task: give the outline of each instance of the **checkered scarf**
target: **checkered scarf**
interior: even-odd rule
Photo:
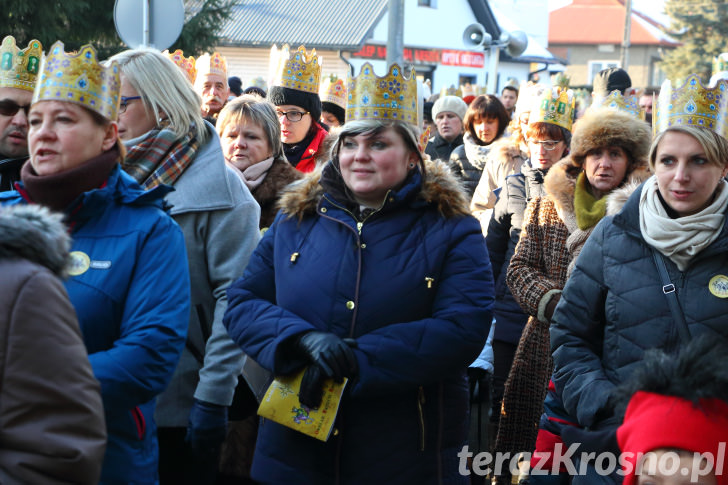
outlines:
[[[136,144],[128,148],[127,156],[122,168],[146,189],[151,189],[161,184],[173,185],[194,159],[200,145],[194,134],[194,124],[185,136],[178,138],[174,132],[166,128],[151,130],[142,138],[135,140]]]

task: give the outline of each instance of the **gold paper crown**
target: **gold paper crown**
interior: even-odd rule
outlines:
[[[120,99],[119,95],[120,87],[120,70],[116,61],[112,62],[106,67],[98,62],[96,51],[91,45],[83,45],[78,53],[72,54],[64,52],[64,44],[60,41],[56,41],[51,47],[41,66],[40,78],[34,92],[32,103],[45,100],[51,100],[73,102],[81,105],[101,115],[108,120],[116,121]]]
[[[178,49],[171,54],[167,49],[163,52],[184,72],[190,83],[194,84],[196,77],[197,70],[196,67],[196,62],[194,56],[190,56],[185,58],[182,50]]]
[[[330,102],[346,110],[347,103],[346,86],[343,79],[339,79],[336,75],[326,76],[322,84],[320,92],[320,98],[322,102]]]
[[[318,94],[320,83],[322,58],[316,54],[315,48],[308,54],[304,46],[299,46],[296,51],[291,52],[288,44],[284,44],[280,50],[274,44],[271,50],[270,59],[270,85],[288,88],[309,93]]]
[[[714,75],[720,72],[728,71],[728,52],[724,52],[718,56],[713,58],[712,69],[712,74]]]
[[[635,95],[624,96],[620,90],[614,90],[606,96],[595,96],[591,104],[591,108],[608,108],[623,111],[638,119],[645,120],[645,113],[644,109],[640,107],[638,97]]]
[[[551,76],[551,82],[552,86],[560,88],[563,90],[569,89],[570,80],[570,76],[566,75],[563,71],[555,74]]]
[[[536,103],[531,111],[529,118],[529,125],[538,122],[550,123],[564,128],[569,131],[571,131],[573,120],[575,101],[572,90],[563,90],[559,88],[553,88],[544,92],[540,97],[536,98]]]
[[[460,90],[463,96],[463,97],[470,96],[476,96],[478,95],[477,91],[478,87],[478,85],[473,85],[468,83],[460,86]]]
[[[668,79],[662,85],[653,118],[653,133],[657,134],[674,125],[693,125],[707,128],[728,139],[728,125],[727,121],[728,111],[728,80],[719,80],[714,88],[710,89],[703,86],[697,74],[691,74],[682,86],[675,88]]]
[[[258,76],[258,77],[251,79],[249,83],[248,87],[256,87],[261,89],[266,92],[268,88],[266,80],[261,76]]]
[[[457,96],[462,98],[463,94],[461,88],[456,88],[453,84],[449,87],[442,86],[440,93],[440,97],[449,96]]]
[[[196,77],[209,74],[217,74],[222,76],[227,80],[227,65],[226,58],[217,52],[215,52],[211,55],[206,53],[198,57],[195,63],[195,66],[197,73]]]
[[[34,39],[30,41],[26,49],[20,50],[16,45],[15,37],[10,36],[6,36],[3,40],[0,46],[0,87],[6,87],[22,89],[32,92],[34,90],[38,75],[42,58],[42,46],[40,42]]]
[[[370,62],[361,66],[359,77],[350,77],[348,81],[348,101],[346,109],[346,122],[357,120],[379,120],[390,121],[394,120],[403,121],[418,126],[417,82],[413,69],[407,78],[398,64],[390,66],[387,76],[377,77]]]

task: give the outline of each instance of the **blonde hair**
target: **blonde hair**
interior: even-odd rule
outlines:
[[[683,133],[694,137],[702,147],[707,157],[709,163],[716,165],[723,168],[728,164],[728,140],[710,129],[693,125],[673,125],[655,136],[650,147],[649,158],[649,167],[654,174],[657,151],[660,142],[666,133],[673,132]]]
[[[195,136],[203,145],[209,137],[201,112],[201,100],[180,68],[158,50],[146,47],[136,49],[126,50],[111,57],[107,62],[117,61],[124,77],[140,95],[146,111],[158,121],[164,114],[169,123],[168,128],[180,139],[188,133],[193,123],[195,127]]]
[[[274,105],[270,102],[256,95],[246,95],[244,94],[227,103],[219,114],[216,125],[216,129],[221,138],[226,127],[230,125],[239,125],[244,120],[251,122],[257,126],[261,127],[266,136],[269,146],[273,153],[274,158],[280,158],[284,156],[283,147],[281,141],[281,129]]]

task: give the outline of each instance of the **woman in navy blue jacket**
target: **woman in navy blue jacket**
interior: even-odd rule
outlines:
[[[488,256],[478,222],[469,215],[467,199],[449,170],[442,163],[425,161],[418,143],[414,81],[403,77],[398,66],[392,66],[386,83],[375,83],[378,88],[394,86],[415,108],[399,108],[397,119],[412,119],[414,123],[377,119],[372,111],[357,110],[357,102],[377,103],[371,88],[365,101],[360,86],[374,78],[370,64],[363,66],[361,75],[349,83],[350,99],[346,122],[332,150],[332,159],[321,170],[292,185],[282,198],[282,209],[254,253],[243,277],[229,288],[229,307],[224,320],[232,338],[256,361],[276,375],[286,375],[308,365],[300,395],[301,403],[315,407],[320,400],[320,377],[349,378],[332,436],[324,443],[267,420],[262,420],[253,465],[253,478],[262,483],[324,484],[329,483],[467,483],[468,477],[458,473],[461,462],[457,456],[466,442],[469,409],[466,369],[482,348],[490,327],[493,286]]]
[[[163,187],[147,192],[119,168],[125,152],[118,139],[116,120],[119,103],[119,70],[115,62],[105,68],[97,62],[94,48],[86,45],[75,55],[65,53],[61,41],[51,47],[42,68],[28,117],[30,159],[21,170],[21,180],[16,191],[4,193],[0,198],[2,204],[37,203],[63,213],[72,238],[70,275],[66,288],[77,315],[93,372],[101,387],[108,438],[100,484],[153,484],[157,482],[158,450],[153,416],[156,396],[167,386],[178,362],[185,340],[189,310],[189,277],[183,237],[180,228],[163,209],[163,197],[171,189]]]

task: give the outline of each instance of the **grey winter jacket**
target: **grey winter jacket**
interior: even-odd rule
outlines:
[[[226,288],[242,274],[252,253],[260,238],[259,226],[260,208],[238,176],[225,163],[218,135],[209,125],[210,138],[195,159],[174,184],[175,190],[167,195],[166,200],[172,206],[171,215],[183,231],[187,252],[191,283],[191,309],[187,344],[169,387],[158,399],[155,418],[159,427],[186,427],[193,398],[229,407],[242,366],[243,352],[229,337],[221,321],[227,307]]]
[[[607,216],[596,226],[577,259],[574,271],[566,284],[552,320],[551,343],[555,366],[553,379],[567,411],[583,426],[595,427],[613,414],[608,401],[613,389],[630,376],[647,349],[658,348],[672,353],[685,343],[679,337],[650,248],[641,236],[639,225],[639,210],[640,186],[630,197],[621,211],[614,216]],[[728,340],[728,298],[717,297],[711,290],[717,283],[713,278],[719,275],[728,276],[728,228],[724,225],[720,237],[697,255],[685,272],[680,272],[672,261],[664,259],[692,337],[704,334]]]

